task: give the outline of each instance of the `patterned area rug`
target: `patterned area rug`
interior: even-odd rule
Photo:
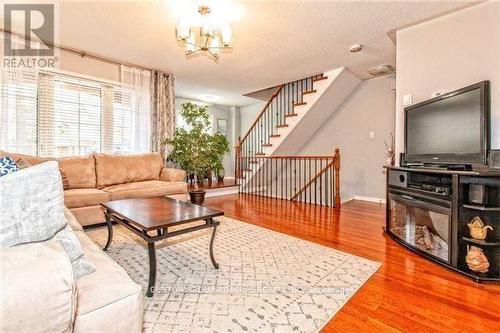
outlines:
[[[214,253],[220,266],[219,270],[214,269],[210,261],[208,249],[211,229],[170,239],[157,245],[157,291],[152,298],[145,297],[144,331],[149,332],[314,332],[322,328],[347,301],[373,274],[380,267],[379,263],[315,244],[233,219],[223,217],[215,238]],[[146,243],[121,226],[114,226],[114,241],[107,253],[126,270],[132,279],[146,290],[149,269]],[[105,243],[108,231],[104,227],[87,231],[88,235],[101,246]]]

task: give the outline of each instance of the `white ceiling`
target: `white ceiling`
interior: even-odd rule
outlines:
[[[391,30],[464,6],[464,1],[275,1],[238,1],[242,14],[241,19],[233,24],[235,43],[232,52],[221,54],[218,63],[203,55],[188,59],[184,56],[184,48],[176,43],[174,31],[176,19],[168,1],[62,1],[60,8],[60,44],[66,46],[140,65],[173,73],[176,78],[176,95],[202,100],[205,95],[217,95],[216,103],[226,105],[246,105],[255,100],[241,95],[344,65],[361,78],[369,78],[367,71],[370,67],[383,63],[395,64],[395,46],[387,34]],[[364,44],[363,52],[355,54],[349,54],[349,46],[354,43]]]

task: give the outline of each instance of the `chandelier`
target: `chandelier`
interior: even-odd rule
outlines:
[[[188,56],[201,52],[205,52],[217,60],[220,52],[232,48],[232,29],[230,25],[215,14],[210,6],[206,5],[200,5],[197,9],[197,13],[185,13],[179,18],[176,30],[176,36],[178,42],[185,45],[185,53]]]

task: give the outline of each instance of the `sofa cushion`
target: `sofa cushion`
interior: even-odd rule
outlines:
[[[73,208],[91,206],[99,205],[99,204],[110,200],[110,196],[109,193],[93,188],[87,188],[83,189],[71,189],[64,191],[64,201],[65,205],[69,208]]]
[[[96,188],[96,180],[95,163],[93,155],[89,155],[87,156],[78,156],[68,157],[57,159],[59,161],[59,165],[63,172],[66,174],[70,189],[91,188]]]
[[[0,150],[0,156],[9,156],[13,158],[15,162],[22,159],[28,162],[32,165],[34,165],[49,161],[51,160],[50,158],[46,158],[28,155],[24,154],[12,153]]]
[[[152,153],[148,154],[120,155],[94,154],[96,163],[97,187],[100,188],[112,185],[119,184],[150,180],[158,180],[163,166],[163,159],[160,153]]]
[[[95,206],[89,206],[85,207],[71,208],[71,212],[81,226],[87,226],[106,222],[103,208],[99,204]]]
[[[2,288],[0,294],[0,332],[72,332],[73,320],[76,310],[76,283],[74,278],[70,261],[61,244],[55,239],[0,249],[0,272]]]
[[[54,160],[59,162],[59,166],[61,170],[61,176],[64,176],[67,181],[70,188],[96,188],[96,182],[95,163],[93,155],[83,156],[78,156],[59,158],[48,158],[0,151],[0,156],[11,156],[16,162],[22,160],[32,165],[36,165],[48,161]]]
[[[142,198],[187,193],[187,184],[183,182],[167,182],[156,180],[146,181],[125,184],[113,185],[102,189],[110,194],[111,200],[115,200],[131,198]]]
[[[131,280],[123,268],[111,259],[94,243],[87,237],[83,231],[76,231],[75,233],[88,257],[93,262],[96,267],[96,272],[76,280],[78,303],[77,316],[80,316],[106,306],[110,306],[114,303],[129,296],[142,293],[142,288]]]

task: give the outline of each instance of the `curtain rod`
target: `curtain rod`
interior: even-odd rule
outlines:
[[[41,42],[48,46],[53,47],[66,52],[79,55],[83,58],[85,57],[116,65],[123,65],[131,67],[136,67],[145,70],[151,71],[154,69],[134,64],[121,61],[111,58],[102,56],[95,54],[89,53],[84,51],[60,45],[58,45],[41,40],[36,42]],[[27,41],[26,35],[24,35],[1,28],[0,31],[12,35],[19,37]]]

